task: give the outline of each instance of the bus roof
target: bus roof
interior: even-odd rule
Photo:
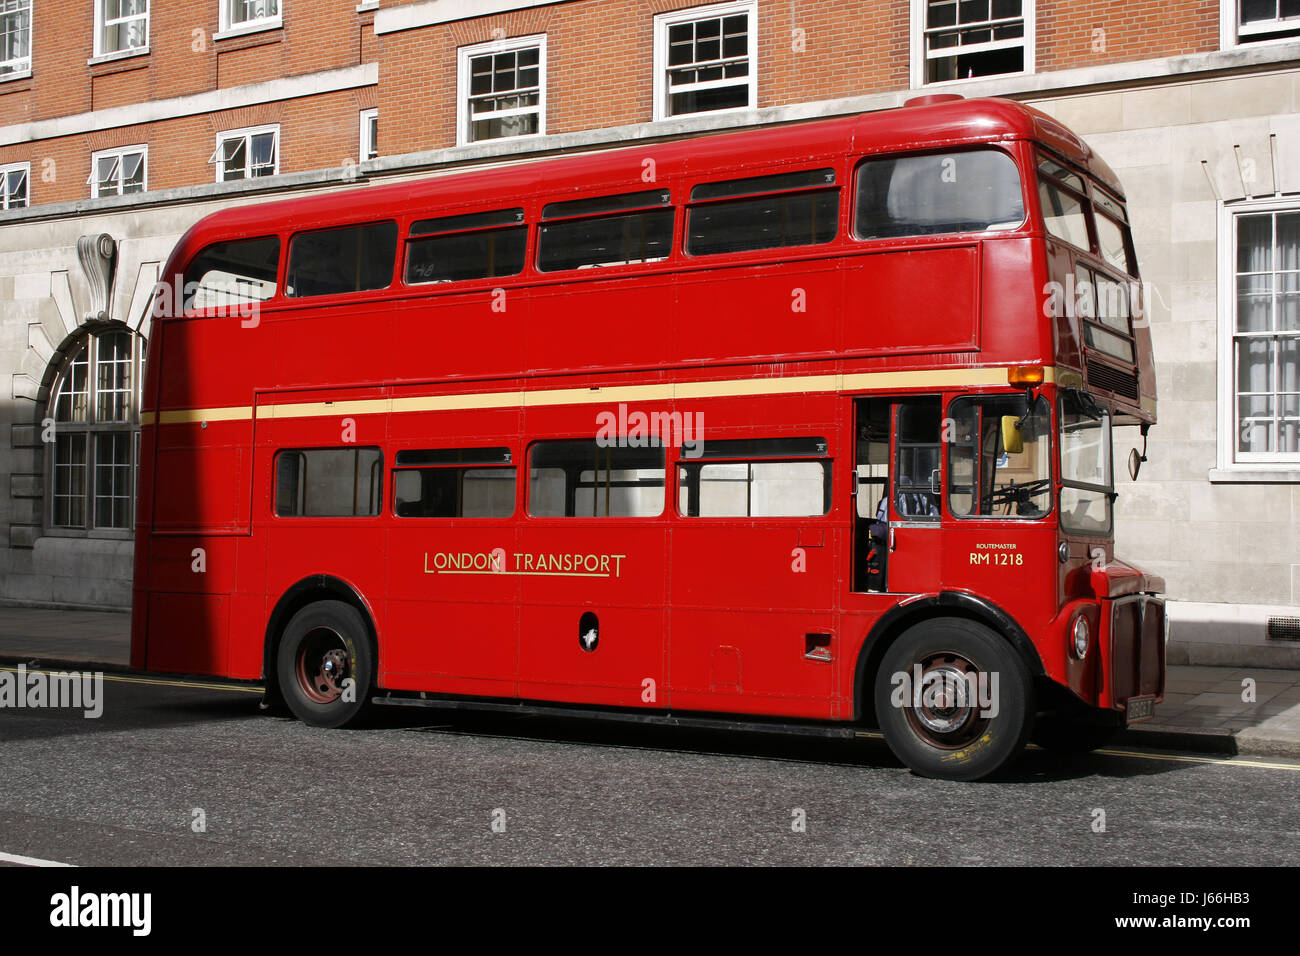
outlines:
[[[1002,140],[1034,140],[1085,171],[1122,198],[1124,193],[1114,172],[1081,138],[1043,112],[1012,100],[921,97],[914,104],[888,110],[605,149],[576,155],[535,157],[488,168],[446,170],[418,179],[230,208],[206,216],[188,232],[175,251],[185,258],[211,241],[364,220],[415,204],[453,211],[457,205],[479,204],[488,196],[512,203],[545,190],[548,199],[606,186],[623,192],[646,188],[645,184],[705,169],[719,171],[801,162],[850,153],[887,153]]]

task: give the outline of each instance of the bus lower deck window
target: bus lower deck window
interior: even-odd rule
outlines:
[[[539,441],[529,449],[529,515],[544,517],[654,517],[662,514],[665,500],[666,465],[664,448],[631,448],[603,446],[594,440]]]
[[[692,517],[795,517],[822,516],[830,510],[831,464],[828,460],[806,461],[758,461],[679,464],[678,508],[682,515]]]
[[[382,475],[382,455],[378,448],[317,448],[282,451],[277,455],[275,469],[275,515],[285,517],[353,517],[378,515],[380,511]]]

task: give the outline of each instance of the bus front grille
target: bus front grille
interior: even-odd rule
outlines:
[[[1113,601],[1111,605],[1110,632],[1111,670],[1113,697],[1117,703],[1132,697],[1161,696],[1164,691],[1164,603],[1160,598],[1143,595],[1134,595]]]
[[[1137,375],[1090,359],[1087,363],[1087,376],[1089,384],[1112,393],[1135,401],[1139,400],[1139,389]]]

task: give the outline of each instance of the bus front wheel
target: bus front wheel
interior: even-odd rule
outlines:
[[[974,780],[991,776],[1007,766],[1025,748],[1035,711],[1033,681],[1023,660],[1003,637],[982,624],[964,619],[935,619],[912,626],[886,651],[876,676],[874,696],[877,717],[888,746],[899,759],[918,775],[951,780]]]
[[[296,717],[313,726],[335,728],[356,724],[366,710],[374,678],[374,663],[366,624],[360,613],[351,605],[338,601],[318,601],[299,610],[287,625],[277,651],[277,676],[283,698]]]

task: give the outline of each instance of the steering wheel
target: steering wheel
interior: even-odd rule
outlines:
[[[1020,504],[1031,504],[1030,499],[1049,488],[1051,484],[1051,478],[1044,478],[1017,485],[1007,486],[997,490],[984,498],[988,508],[1015,503]]]

